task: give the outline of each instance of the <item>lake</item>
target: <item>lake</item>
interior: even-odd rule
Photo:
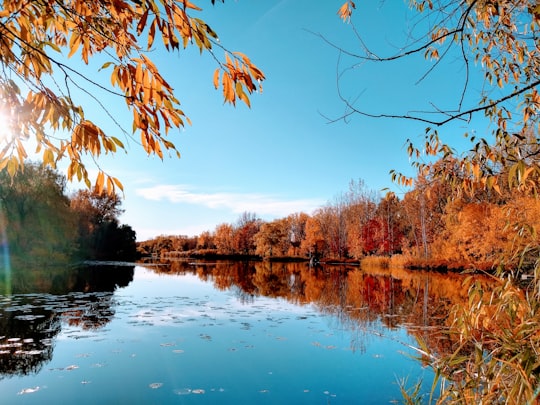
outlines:
[[[432,370],[419,360],[418,341],[422,338],[434,351],[443,350],[446,344],[441,326],[452,304],[466,298],[467,293],[460,276],[395,269],[362,270],[352,267],[334,266],[311,268],[306,263],[232,262],[202,262],[174,261],[151,266],[97,266],[90,268],[11,272],[0,277],[0,392],[3,404],[88,403],[162,404],[166,403],[221,404],[376,404],[399,403],[402,398],[398,381],[406,378],[409,386],[422,378],[424,391],[429,392],[433,378]]]

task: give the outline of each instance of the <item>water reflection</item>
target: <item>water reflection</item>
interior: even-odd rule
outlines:
[[[350,349],[364,352],[369,338],[390,330],[404,329],[412,336],[426,342],[435,353],[450,350],[451,343],[443,332],[449,308],[468,299],[467,289],[462,276],[455,274],[444,274],[398,269],[361,269],[346,266],[310,267],[306,263],[169,261],[152,264],[153,272],[164,275],[196,275],[199,279],[212,283],[217,290],[231,291],[242,304],[252,303],[259,296],[282,299],[297,305],[311,304],[321,313],[329,315],[336,324],[334,329],[347,331],[351,335]],[[12,275],[11,284],[13,295],[0,296],[0,379],[9,376],[35,374],[52,359],[55,339],[62,329],[74,327],[81,332],[69,335],[78,340],[90,336],[84,332],[100,330],[114,318],[116,313],[115,291],[133,281],[134,267],[103,266],[95,268],[29,271]],[[174,306],[173,302],[167,303],[161,298],[148,307],[141,307],[142,316],[162,305]],[[169,316],[176,322],[184,321],[175,312]],[[204,316],[217,325],[211,312],[205,312]],[[480,277],[476,280],[487,285],[489,281]]]
[[[428,345],[435,354],[450,351],[452,343],[444,332],[449,311],[455,304],[465,303],[468,298],[468,285],[461,274],[431,272],[415,270],[374,268],[362,269],[352,266],[325,266],[311,267],[304,263],[248,262],[216,262],[163,261],[155,268],[155,272],[173,274],[195,274],[203,280],[212,282],[218,290],[233,290],[242,302],[250,302],[257,296],[281,298],[295,304],[314,304],[321,313],[332,315],[338,323],[337,327],[353,332],[352,350],[364,350],[366,335],[384,333],[381,327],[389,329],[405,328],[407,332]],[[477,275],[473,279],[488,291],[490,278]]]
[[[107,266],[103,267],[33,270],[13,272],[10,281],[12,294],[0,296],[0,379],[11,375],[25,375],[39,372],[43,365],[52,359],[55,337],[60,333],[63,324],[72,326],[76,325],[83,330],[91,330],[100,328],[111,320],[115,313],[113,292],[119,287],[125,287],[133,280],[134,266]],[[5,291],[4,286],[0,285],[0,290]]]

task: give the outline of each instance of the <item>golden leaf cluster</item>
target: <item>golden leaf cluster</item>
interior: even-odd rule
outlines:
[[[73,100],[74,89],[87,93],[102,107],[124,133],[123,128],[92,93],[92,88],[107,92],[124,99],[127,107],[132,113],[132,134],[137,135],[145,152],[162,157],[166,149],[180,154],[175,145],[168,137],[170,130],[181,127],[190,122],[182,110],[171,85],[167,82],[149,56],[159,40],[168,52],[195,45],[201,52],[210,52],[218,62],[217,77],[222,76],[221,84],[225,101],[234,104],[238,98],[249,106],[249,94],[260,89],[260,84],[266,77],[244,54],[225,51],[225,60],[221,62],[213,53],[213,46],[218,42],[217,34],[202,19],[191,16],[202,9],[187,0],[49,0],[40,1],[4,0],[0,9],[0,65],[3,73],[0,77],[0,109],[10,117],[10,134],[0,139],[0,169],[7,168],[11,175],[22,169],[24,159],[28,156],[23,142],[32,139],[36,141],[38,153],[42,153],[44,163],[53,166],[63,158],[69,159],[68,180],[77,179],[91,185],[83,160],[84,156],[98,157],[102,153],[114,153],[125,147],[118,138],[107,133],[84,115],[84,109]],[[107,58],[100,70],[110,71],[110,88],[78,72],[65,61],[79,56],[86,65],[98,56]],[[100,169],[95,185],[99,189],[107,188],[111,192],[122,185],[119,180],[105,173]],[[214,80],[217,89],[220,80]]]
[[[356,6],[354,2],[350,0],[348,0],[340,7],[337,13],[340,18],[345,22],[349,22],[352,15],[353,10],[357,7]]]

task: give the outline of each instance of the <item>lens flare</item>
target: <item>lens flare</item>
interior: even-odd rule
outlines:
[[[9,107],[4,104],[3,106],[0,101],[0,145],[7,143],[13,140],[15,131],[14,130],[14,125],[13,116],[10,112]]]
[[[0,280],[4,285],[4,295],[12,295],[11,272],[11,264],[10,260],[9,247],[7,235],[7,226],[3,208],[1,204],[0,202],[0,276]]]

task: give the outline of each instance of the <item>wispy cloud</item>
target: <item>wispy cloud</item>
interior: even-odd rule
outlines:
[[[139,196],[149,200],[160,201],[167,200],[173,203],[181,203],[199,205],[205,206],[212,209],[228,209],[235,213],[253,212],[259,215],[271,215],[283,217],[293,213],[302,211],[308,213],[323,205],[324,201],[317,199],[288,199],[278,198],[274,196],[255,193],[210,192],[201,192],[187,185],[159,185],[151,187],[137,189],[136,192]]]

